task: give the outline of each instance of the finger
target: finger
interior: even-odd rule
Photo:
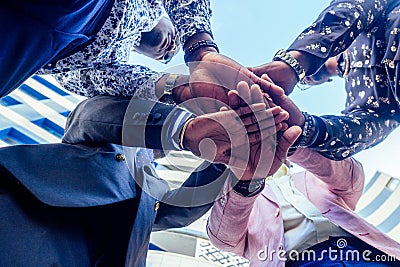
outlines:
[[[279,116],[280,112],[276,117],[270,110],[262,110],[246,116],[245,117],[241,117],[242,121],[242,123],[246,126],[250,126],[254,124],[260,124],[260,128],[270,127],[285,120],[285,117],[281,116]]]
[[[265,73],[261,75],[262,79],[267,80],[269,82],[274,83],[272,79],[269,77],[267,73]]]
[[[258,132],[256,131],[261,131],[269,128],[273,128],[275,129],[270,129],[274,132],[278,132],[282,127],[282,123],[275,123],[274,120],[270,119],[268,119],[261,122],[255,123],[257,124],[252,124],[245,126],[246,130],[246,131],[248,134]]]
[[[264,98],[264,102],[266,103],[268,107],[273,107],[277,106],[274,102],[272,98],[271,98],[269,94],[264,92],[263,94]]]
[[[242,122],[245,126],[248,133],[252,133],[253,132],[263,130],[272,127],[277,127],[275,126],[279,124],[282,122],[277,122],[274,117],[269,115],[265,116],[256,116],[258,117],[253,116],[245,119],[246,120]]]
[[[248,141],[250,145],[253,145],[261,142],[265,142],[265,140],[268,140],[272,138],[276,135],[277,131],[275,125],[274,127],[270,127],[259,131],[258,132],[248,133]]]
[[[273,116],[269,110],[265,110],[263,111],[257,112],[254,114],[247,116],[244,118],[242,118],[242,122],[245,127],[246,127],[246,132],[251,133],[262,130],[272,127],[276,127],[276,129],[272,132],[276,132],[279,131],[283,127],[282,123],[286,120],[287,116],[283,116],[279,115],[277,116]],[[239,124],[239,131],[241,126]],[[277,109],[279,108],[278,106]]]
[[[276,126],[276,132],[278,133],[280,130],[281,132],[285,124],[283,123],[280,123],[276,124],[275,128]]]
[[[255,84],[251,86],[250,91],[251,95],[251,99],[252,103],[264,103],[264,98],[263,93],[259,86]]]
[[[288,125],[286,122],[282,122],[284,123],[281,123],[282,127],[280,130],[280,131],[284,131],[288,129],[289,126]]]
[[[249,86],[246,82],[242,81],[240,81],[237,85],[237,90],[241,99],[244,103],[248,105],[252,104],[251,99],[251,95]]]
[[[258,79],[256,83],[257,84],[259,84],[259,86],[261,81],[258,80],[263,79],[271,83],[273,83],[272,79],[265,73],[263,74],[262,74],[261,78],[258,76],[257,75]]]
[[[280,116],[279,114],[286,112],[284,111],[279,107],[275,107],[270,109],[257,110],[253,111],[253,113],[246,114],[239,117],[242,121],[242,122],[245,126],[253,124],[259,123],[265,120],[271,120],[272,125],[283,121],[286,120],[286,116]]]
[[[289,113],[287,111],[283,110],[279,113],[279,114],[275,116],[275,121],[278,123],[285,121],[289,119]]]
[[[240,107],[240,98],[239,94],[237,90],[232,90],[228,92],[228,104],[232,109],[236,109]]]
[[[285,112],[285,110],[281,109],[283,108],[279,106],[275,106],[275,107],[268,108],[267,110],[274,116],[276,116],[282,112]]]
[[[253,104],[249,106],[241,107],[235,110],[236,114],[240,116],[238,117],[244,117],[247,115],[260,111],[266,110],[266,106],[265,103],[256,103],[258,104]]]
[[[280,87],[269,81],[267,80],[269,79],[268,75],[264,74],[261,77],[259,85],[261,89],[265,92],[270,94],[273,98],[274,96],[277,97],[281,96],[284,94],[284,90]]]

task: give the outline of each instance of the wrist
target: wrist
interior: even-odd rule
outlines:
[[[304,123],[302,129],[302,133],[298,138],[296,141],[292,146],[293,148],[308,147],[314,144],[315,141],[318,135],[317,131],[318,129],[316,126],[317,124],[315,120],[314,116],[310,115],[306,112],[302,112],[302,113],[304,117]]]
[[[248,180],[240,180],[232,173],[231,178],[230,176],[232,186],[234,191],[239,194],[245,197],[250,197],[258,195],[264,189],[265,185],[265,178]]]
[[[317,116],[312,116],[314,117],[315,125],[315,131],[314,133],[315,139],[313,143],[309,145],[309,147],[314,148],[315,148],[323,144],[326,140],[328,136],[327,133],[327,129],[324,121],[321,117]]]
[[[292,50],[293,51],[288,51],[288,52],[292,57],[296,59],[299,64],[301,65],[305,72],[306,73],[308,73],[309,67],[309,63],[306,56],[300,51]]]
[[[291,68],[292,72],[290,73],[294,74],[295,79],[296,77],[296,82],[301,82],[304,78],[306,76],[305,69],[295,57],[293,57],[291,53],[284,50],[285,49],[280,49],[274,56],[273,61],[279,61],[284,62],[287,66]],[[294,54],[298,55],[298,52]]]
[[[331,77],[337,76],[338,75],[337,71],[338,67],[338,60],[337,62],[336,57],[331,57],[325,62],[324,66],[328,75]]]
[[[189,96],[191,96],[189,84],[190,76],[188,75],[180,75],[177,79],[175,88],[172,91],[172,97],[173,101],[177,104],[179,104],[188,100],[192,98]]]
[[[179,137],[180,142],[179,144],[181,149],[184,150],[188,150],[193,152],[191,148],[190,150],[191,146],[192,148],[191,143],[192,143],[190,138],[188,134],[191,130],[193,121],[196,118],[191,118],[187,120],[183,126],[180,133],[180,139]]]
[[[304,51],[294,50],[287,51],[292,57],[296,59],[303,68],[305,72],[306,76],[312,75],[313,74],[325,63],[325,59],[321,58],[318,57],[310,53]]]
[[[194,61],[201,61],[201,60],[205,54],[212,52],[219,52],[219,50],[217,46],[213,41],[212,37],[209,33],[205,32],[203,32],[194,35],[187,40],[183,48],[183,49],[185,53],[184,59],[186,63]]]
[[[336,60],[336,67],[335,71],[338,76],[346,78],[350,70],[350,58],[348,50],[345,50],[344,52],[335,58]]]
[[[157,99],[161,99],[163,96],[165,92],[164,93],[165,84],[170,74],[168,73],[164,73],[158,80],[155,85],[155,92]]]
[[[185,84],[185,83],[188,84],[188,78],[185,77],[189,75],[183,75],[170,73],[166,73],[157,81],[156,86],[156,96],[160,101],[172,104],[176,104],[179,99],[174,95],[174,91],[178,88]]]
[[[198,42],[202,40],[208,40],[213,41],[213,39],[211,35],[207,32],[200,32],[202,33],[198,33],[188,38],[183,47],[184,52],[186,52],[188,48],[197,42]]]

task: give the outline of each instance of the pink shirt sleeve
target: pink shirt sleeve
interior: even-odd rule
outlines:
[[[356,204],[361,196],[364,186],[365,175],[361,163],[352,158],[347,158],[340,161],[336,161],[328,159],[312,149],[298,149],[293,155],[289,157],[289,160],[299,165],[328,185],[328,189],[335,194],[340,195],[350,208],[355,209]]]
[[[207,232],[211,242],[217,247],[223,250],[231,252],[244,257],[246,247],[247,229],[251,211],[258,195],[250,197],[244,197],[235,192],[231,187],[227,181],[224,188],[224,195],[215,202],[210,215],[207,226]]]

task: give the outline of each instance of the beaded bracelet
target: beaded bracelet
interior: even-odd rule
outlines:
[[[324,144],[329,137],[327,134],[327,131],[326,126],[324,121],[321,117],[315,116],[313,116],[315,124],[314,138],[313,142],[308,145],[308,147],[314,148]]]
[[[302,112],[303,115],[305,119],[305,122],[303,127],[301,136],[300,136],[292,146],[294,148],[306,147],[314,142],[317,135],[314,134],[310,140],[310,137],[311,131],[314,126],[315,128],[315,121],[312,115],[311,115],[306,112]]]
[[[283,49],[281,49],[274,55],[273,60],[274,61],[282,61],[289,65],[295,72],[297,76],[299,82],[301,82],[304,78],[306,76],[304,68],[301,66],[297,60]]]
[[[215,43],[211,40],[202,40],[193,44],[185,51],[184,60],[187,66],[188,64],[188,62],[191,61],[191,60],[196,52],[201,48],[208,47],[212,47],[216,49],[219,54],[219,49],[216,43]]]

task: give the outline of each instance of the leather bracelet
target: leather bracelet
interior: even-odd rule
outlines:
[[[217,50],[218,54],[219,53],[219,49],[216,43],[211,40],[202,40],[193,44],[185,51],[184,60],[187,66],[188,64],[188,62],[191,61],[191,60],[197,51],[201,48],[207,47],[211,47]]]
[[[275,55],[274,54],[273,61],[282,61],[289,65],[292,68],[296,74],[299,82],[302,82],[305,76],[306,76],[304,68],[300,65],[298,61],[285,50],[284,49],[280,49]]]
[[[348,74],[350,70],[350,56],[348,50],[346,50],[342,53],[344,53],[345,66],[343,74],[343,77],[347,77]]]

